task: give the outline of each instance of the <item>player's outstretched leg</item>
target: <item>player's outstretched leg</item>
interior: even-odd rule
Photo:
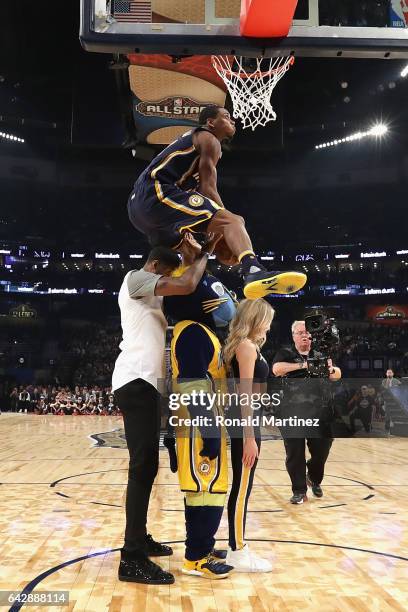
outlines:
[[[258,260],[253,250],[251,241],[245,227],[245,223],[243,218],[223,208],[213,216],[207,228],[208,233],[222,234],[227,248],[230,250],[236,261],[241,264],[244,278],[244,294],[246,298],[253,299],[264,297],[270,294],[289,294],[297,292],[306,284],[307,276],[301,272],[293,271],[268,271]]]

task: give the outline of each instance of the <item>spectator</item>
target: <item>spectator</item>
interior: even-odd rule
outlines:
[[[375,403],[367,385],[363,385],[359,391],[355,394],[348,404],[350,410],[349,414],[351,431],[354,433],[356,432],[355,422],[357,418],[362,422],[364,429],[367,433],[371,431],[372,420],[376,407]]]
[[[382,388],[385,389],[389,389],[393,387],[399,386],[402,382],[394,377],[394,372],[390,367],[386,372],[386,376],[382,381]]]
[[[19,405],[19,395],[18,388],[16,387],[15,386],[9,396],[10,400],[10,410],[13,412],[17,412]]]
[[[31,397],[29,391],[25,389],[19,393],[19,398],[18,396],[19,401],[18,406],[19,404],[19,413],[25,412],[26,414],[29,410],[30,412],[31,402]]]

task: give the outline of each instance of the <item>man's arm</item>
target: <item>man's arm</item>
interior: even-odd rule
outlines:
[[[130,273],[127,280],[127,284],[130,298],[138,299],[155,295],[158,296],[183,295],[187,295],[193,292],[197,286],[205,270],[209,254],[205,253],[185,271],[183,275],[177,277],[161,276],[152,272],[147,272],[144,270],[135,270]]]
[[[223,207],[222,201],[217,189],[217,173],[216,166],[221,156],[221,146],[217,138],[210,133],[205,131],[200,131],[195,136],[195,145],[200,155],[199,166],[199,183],[200,193],[214,201]]]
[[[188,295],[194,292],[205,271],[208,259],[208,253],[203,253],[180,277],[169,277],[161,276],[157,282],[154,293],[157,296]]]
[[[272,371],[275,376],[280,377],[287,375],[288,373],[303,369],[307,369],[307,362],[301,363],[277,362],[272,365]]]
[[[161,276],[153,272],[149,272],[144,269],[131,271],[127,278],[127,284],[130,298],[137,299],[154,295],[158,296],[187,295],[194,292],[205,271],[209,255],[213,252],[215,247],[222,235],[212,235],[196,260],[181,276],[175,277]]]

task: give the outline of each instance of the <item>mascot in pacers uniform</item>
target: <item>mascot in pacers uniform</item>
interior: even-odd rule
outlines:
[[[171,349],[173,392],[189,396],[192,401],[178,404],[177,411],[169,410],[175,422],[177,456],[174,451],[174,437],[166,437],[165,444],[169,449],[172,471],[177,469],[181,489],[185,495],[186,547],[182,573],[214,579],[227,578],[233,567],[224,563],[226,551],[214,550],[215,536],[222,516],[228,485],[228,471],[225,427],[216,425],[215,417],[222,414],[222,405],[213,399],[226,391],[226,373],[221,357],[221,345],[215,332],[217,326],[227,326],[235,312],[235,302],[223,284],[208,273],[204,274],[194,293],[186,296],[173,296],[164,298],[164,308],[166,315],[178,321],[174,328]],[[200,424],[196,427],[185,424],[183,420],[201,416]],[[204,392],[197,402],[192,399],[200,390]],[[181,274],[184,268],[180,268],[176,273]]]
[[[307,278],[304,273],[293,271],[277,272],[267,271],[255,255],[243,218],[225,209],[217,188],[217,165],[221,157],[221,142],[232,137],[235,132],[235,125],[227,109],[214,105],[205,107],[200,116],[200,126],[177,139],[156,156],[138,178],[128,201],[128,211],[130,220],[136,229],[148,236],[152,246],[162,245],[177,249],[186,231],[193,232],[220,234],[222,238],[215,250],[218,260],[227,265],[241,264],[244,283],[244,293],[247,298],[253,299],[272,294],[285,294],[297,292],[305,285]]]

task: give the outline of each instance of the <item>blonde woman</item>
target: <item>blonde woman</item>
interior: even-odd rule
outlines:
[[[262,391],[262,387],[265,386],[269,371],[269,367],[260,350],[264,343],[275,313],[269,303],[262,299],[249,300],[245,299],[239,303],[234,319],[230,323],[229,335],[225,344],[223,353],[226,366],[236,381],[242,404],[231,408],[229,416],[233,418],[245,418],[251,415],[256,416],[260,412],[254,411],[243,398]],[[267,572],[273,570],[270,562],[257,556],[244,541],[247,507],[261,446],[260,432],[259,428],[246,425],[230,428],[231,446],[231,460],[233,477],[228,506],[229,536],[229,548],[226,562],[234,567],[235,571],[248,572]]]

